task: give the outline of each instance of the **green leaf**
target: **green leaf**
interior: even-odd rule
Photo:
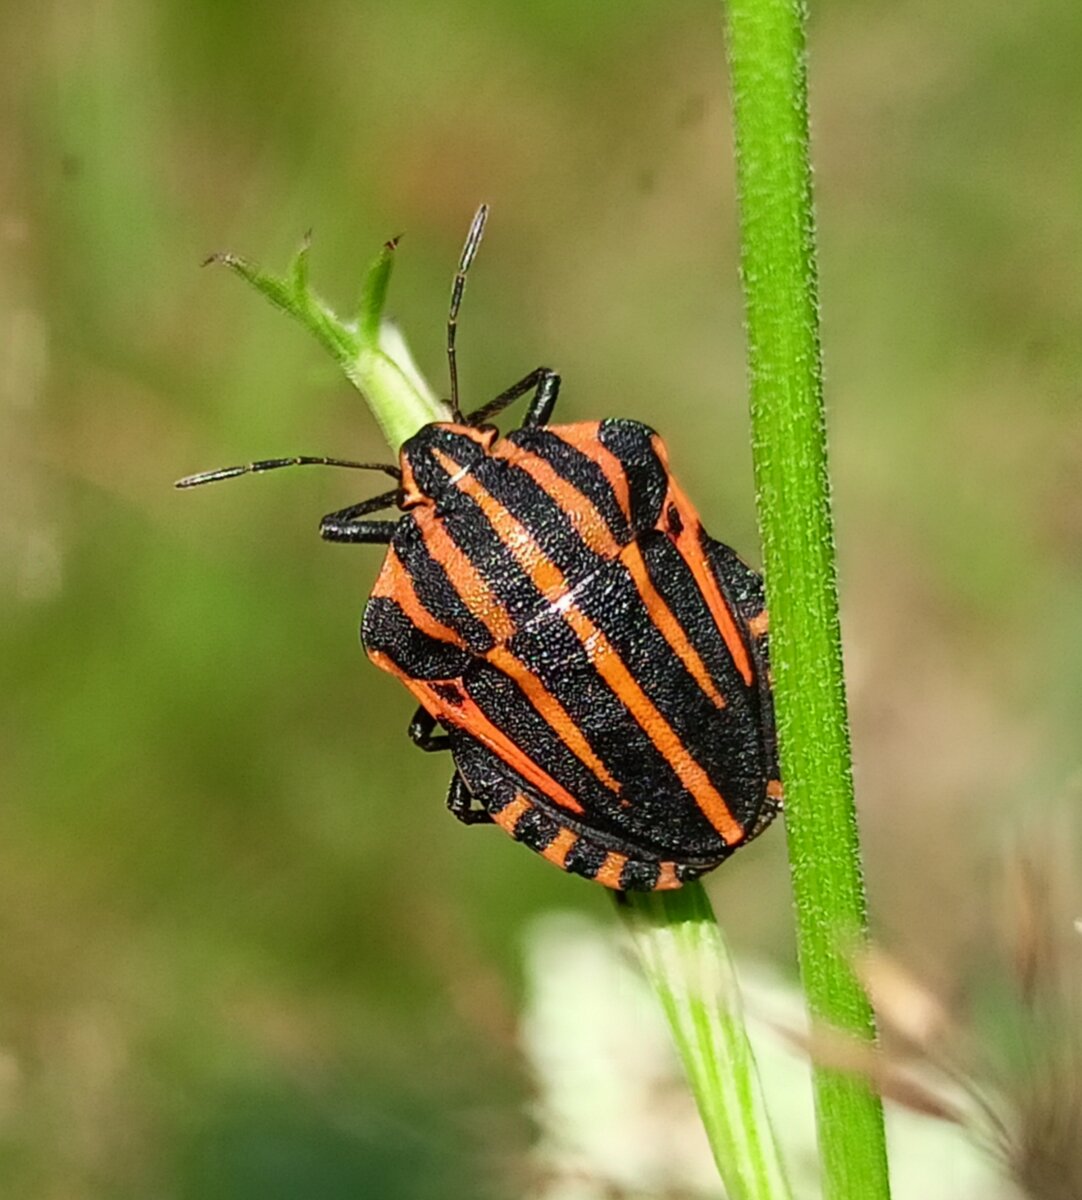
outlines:
[[[423,378],[399,329],[383,318],[397,238],[387,242],[366,273],[356,324],[343,321],[309,286],[309,257],[310,237],[306,237],[284,276],[275,275],[232,253],[214,255],[206,262],[223,264],[246,281],[277,307],[302,324],[328,351],[368,404],[389,443],[395,451],[424,424],[449,418],[449,410]]]

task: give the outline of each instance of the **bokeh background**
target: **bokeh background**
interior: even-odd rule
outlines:
[[[404,233],[390,302],[429,378],[444,389],[443,326],[455,258],[477,202],[494,208],[459,328],[464,393],[481,402],[540,362],[564,373],[563,417],[635,416],[659,427],[712,532],[758,562],[748,441],[730,132],[718,4],[318,1],[305,5],[237,0],[56,0],[0,8],[0,605],[5,685],[0,733],[0,1185],[9,1197],[505,1197],[527,1189],[532,1080],[513,1039],[523,988],[523,933],[540,913],[570,907],[611,922],[609,897],[552,869],[493,830],[463,829],[442,809],[448,766],[406,743],[411,698],[363,660],[355,627],[380,554],[318,541],[317,518],[364,495],[354,475],[301,471],[180,495],[171,480],[197,469],[291,452],[383,456],[367,410],[308,336],[204,256],[228,248],[279,268],[311,227],[313,282],[337,306],[352,304],[364,265],[387,236]],[[824,326],[848,672],[869,887],[879,939],[939,979],[995,932],[994,860],[1018,830],[1062,839],[1077,798],[1082,718],[1082,138],[1082,9],[1073,0],[822,2],[812,6],[811,52]],[[740,953],[793,975],[784,837],[779,829],[711,878],[710,891]]]

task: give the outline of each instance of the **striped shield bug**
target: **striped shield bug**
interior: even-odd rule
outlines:
[[[474,218],[454,280],[447,329],[451,420],[426,424],[401,447],[398,466],[311,456],[269,460],[187,477],[180,488],[290,465],[314,463],[383,471],[397,482],[393,489],[323,517],[319,532],[330,542],[386,545],[386,557],[365,609],[360,636],[370,661],[399,679],[420,703],[408,733],[422,751],[449,752],[455,764],[446,804],[464,824],[493,823],[558,867],[618,890],[669,890],[712,869],[768,825],[781,806],[762,579],[729,548],[706,535],[699,515],[670,473],[665,447],[652,428],[621,418],[564,425],[549,424],[561,389],[558,374],[539,367],[479,409],[463,416],[459,403],[455,338],[466,275],[482,236],[487,210],[483,205]],[[490,422],[509,404],[529,396],[522,425],[503,437]],[[396,506],[395,519],[372,517]]]

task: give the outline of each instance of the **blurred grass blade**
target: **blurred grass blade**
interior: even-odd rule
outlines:
[[[675,891],[628,895],[620,908],[646,974],[660,1000],[698,1106],[721,1178],[731,1200],[791,1200],[790,1186],[766,1108],[755,1062],[744,1024],[742,1006],[734,967],[708,898],[700,883],[693,883]]]

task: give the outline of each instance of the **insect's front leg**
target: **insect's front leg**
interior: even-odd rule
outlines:
[[[561,383],[560,376],[549,368],[538,367],[485,405],[466,416],[467,423],[471,425],[482,425],[497,415],[514,401],[533,389],[534,393],[522,423],[524,427],[534,427],[546,425],[549,421],[557,401]]]

